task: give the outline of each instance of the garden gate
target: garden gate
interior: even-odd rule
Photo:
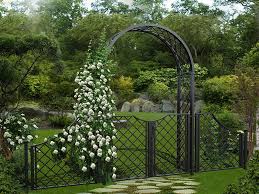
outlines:
[[[118,131],[117,139],[114,143],[118,149],[118,159],[114,161],[117,168],[118,179],[125,179],[184,173],[186,172],[191,173],[199,171],[204,171],[231,168],[245,166],[246,158],[246,133],[239,134],[226,128],[211,114],[194,114],[194,69],[193,60],[190,51],[184,42],[176,33],[165,27],[151,24],[132,26],[120,32],[113,37],[109,43],[110,51],[116,41],[127,32],[141,32],[149,34],[158,38],[161,42],[165,44],[175,58],[178,76],[177,79],[177,113],[173,114],[168,114],[154,121],[146,121],[131,115],[127,116],[114,116],[114,122]],[[71,168],[69,161],[55,161],[51,154],[51,148],[48,141],[41,144],[31,146],[30,152],[31,162],[30,175],[27,169],[27,179],[30,176],[30,184],[33,190],[35,189],[90,183],[92,180],[86,180],[79,176],[75,169]],[[25,154],[28,158],[28,152],[25,148]],[[73,155],[73,150],[66,151]],[[27,159],[26,164],[28,170],[29,163]]]

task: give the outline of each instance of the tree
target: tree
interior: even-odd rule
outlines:
[[[189,14],[205,15],[209,15],[218,16],[223,15],[224,13],[223,11],[219,9],[214,7],[212,8],[209,6],[199,2],[196,0],[178,0],[177,2],[172,4],[173,11],[178,12],[176,13]]]
[[[7,35],[0,35],[0,71],[0,107],[0,112],[8,108],[11,104],[16,103],[19,98],[19,91],[25,80],[37,62],[45,58],[54,59],[58,56],[58,47],[56,42],[43,35],[27,35],[23,36]]]
[[[127,14],[131,12],[130,8],[129,10],[129,5],[123,3],[116,0],[98,0],[91,4],[91,5],[94,11],[99,13],[110,14]]]
[[[54,34],[61,33],[63,33],[69,29],[70,29],[81,19],[83,14],[85,10],[82,5],[83,0],[47,0],[45,1],[40,1],[39,4],[38,12],[41,18],[41,20],[45,21],[45,25],[49,25],[50,29],[54,30]]]
[[[164,17],[162,16],[166,13],[166,9],[163,6],[164,0],[134,0],[133,3],[133,9],[137,18],[138,18],[146,22],[151,22],[156,23]]]

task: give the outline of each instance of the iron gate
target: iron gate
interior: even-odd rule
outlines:
[[[152,121],[148,121],[140,119],[134,116],[114,116],[114,122],[118,132],[117,138],[114,143],[118,149],[118,158],[113,162],[117,169],[117,175],[118,179],[142,178],[156,176],[184,173],[189,173],[201,171],[205,171],[244,167],[247,159],[246,153],[247,147],[246,148],[247,133],[239,133],[226,128],[218,121],[214,115],[209,114],[196,114],[194,120],[195,126],[192,132],[190,125],[191,119],[190,114],[168,114],[158,120]],[[94,180],[87,180],[82,174],[71,167],[70,163],[73,162],[73,150],[68,149],[70,156],[70,160],[57,161],[52,156],[49,141],[44,143],[31,146],[30,151],[31,162],[30,183],[32,189],[37,189],[90,183]]]

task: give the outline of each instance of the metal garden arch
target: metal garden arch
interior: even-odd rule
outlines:
[[[184,135],[184,129],[185,125],[183,115],[187,113],[190,115],[189,120],[189,130],[187,131],[188,143],[188,165],[191,170],[192,168],[192,164],[193,150],[192,146],[193,142],[194,124],[194,89],[195,91],[194,83],[194,79],[195,75],[194,70],[194,64],[192,56],[190,50],[186,44],[178,34],[166,27],[160,25],[154,24],[141,24],[139,25],[134,25],[127,28],[116,34],[110,39],[109,44],[109,49],[112,50],[112,48],[118,39],[128,32],[139,32],[146,33],[152,35],[160,40],[170,50],[171,54],[175,57],[177,69],[177,132],[177,156],[178,166],[180,166],[181,154],[183,149],[181,145],[185,143],[182,139]]]

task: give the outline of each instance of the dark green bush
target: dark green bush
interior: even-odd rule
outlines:
[[[245,125],[244,122],[237,113],[234,113],[230,111],[224,110],[222,112],[216,115],[218,120],[227,128],[235,132],[239,130],[244,130]]]
[[[0,156],[0,193],[3,194],[14,194],[21,193],[19,181],[16,178],[17,175],[15,171],[15,165],[10,161],[5,160],[3,156],[1,154]]]
[[[230,105],[234,103],[237,99],[238,86],[237,83],[237,77],[233,75],[230,75],[226,76],[216,77],[206,80],[203,85],[203,97],[205,102],[208,103],[217,104],[222,106],[226,105]]]
[[[148,87],[148,94],[153,101],[158,102],[162,100],[163,99],[168,99],[169,95],[169,87],[163,83],[161,82],[156,82],[152,84]]]
[[[238,184],[233,184],[229,185],[224,193],[225,194],[258,194],[259,192],[259,151],[256,151],[252,158],[248,163],[248,165],[244,176],[240,178]]]
[[[63,115],[55,115],[53,116],[49,116],[49,121],[53,127],[62,127],[62,128],[70,125],[73,121],[73,119],[67,116]]]

